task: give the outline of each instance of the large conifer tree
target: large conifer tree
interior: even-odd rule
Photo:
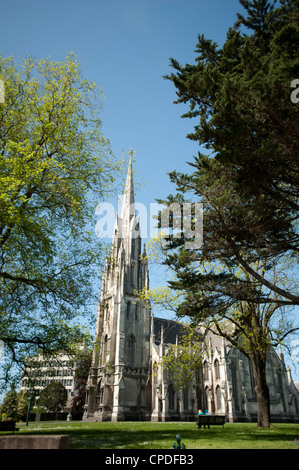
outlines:
[[[298,108],[291,98],[291,85],[298,71],[298,56],[296,50],[299,38],[299,0],[281,0],[278,6],[267,0],[240,0],[246,14],[238,14],[237,22],[228,31],[226,40],[222,47],[200,34],[196,48],[196,64],[181,66],[175,59],[170,60],[174,72],[166,77],[173,82],[177,90],[177,102],[189,104],[189,109],[183,116],[195,120],[194,132],[187,136],[200,144],[200,151],[191,163],[193,174],[181,174],[174,170],[170,175],[179,192],[164,202],[168,206],[174,202],[183,203],[185,193],[196,195],[195,201],[204,202],[204,240],[200,250],[185,250],[185,238],[170,238],[166,245],[166,263],[176,273],[176,279],[170,282],[171,287],[184,294],[184,300],[176,310],[180,316],[189,316],[195,323],[206,321],[214,332],[226,336],[250,358],[255,375],[259,405],[258,425],[270,426],[269,394],[265,373],[266,352],[270,344],[276,344],[295,330],[288,325],[283,330],[275,329],[275,342],[273,338],[270,321],[276,311],[284,306],[299,304],[298,288],[287,275],[291,265],[285,263],[297,261],[299,244],[298,223],[298,163],[299,135]],[[234,326],[231,333],[223,326],[223,320],[230,320]]]

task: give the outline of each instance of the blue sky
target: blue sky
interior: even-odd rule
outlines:
[[[156,197],[167,195],[172,189],[169,185],[168,170],[187,168],[185,162],[192,159],[192,155],[196,153],[196,145],[186,139],[186,133],[192,129],[192,122],[179,118],[185,108],[173,104],[175,93],[172,83],[161,77],[171,71],[168,58],[173,57],[183,63],[194,61],[194,51],[198,34],[202,33],[220,43],[224,42],[227,29],[235,21],[236,11],[240,10],[238,0],[87,0],[56,0],[49,2],[38,0],[1,0],[0,5],[0,36],[1,52],[3,56],[13,55],[18,60],[28,54],[38,59],[51,56],[52,60],[63,60],[69,51],[73,51],[82,65],[84,75],[98,84],[105,96],[103,110],[103,132],[110,140],[116,155],[120,155],[123,149],[127,154],[132,147],[135,152],[137,179],[143,184],[136,197],[142,202],[154,201]]]
[[[169,58],[173,57],[183,64],[194,61],[198,34],[203,34],[221,44],[225,40],[227,29],[236,21],[236,12],[242,9],[237,0],[87,0],[54,0],[50,2],[42,0],[0,0],[0,51],[3,56],[14,56],[17,62],[21,62],[22,58],[29,55],[39,59],[49,57],[53,60],[64,60],[67,54],[73,50],[82,66],[84,76],[97,84],[104,94],[103,113],[103,132],[110,140],[115,154],[118,158],[124,151],[127,156],[131,147],[135,151],[134,176],[137,202],[144,204],[150,213],[150,204],[174,191],[167,174],[171,170],[187,170],[187,164],[197,152],[197,145],[186,138],[186,134],[192,130],[193,123],[180,117],[187,107],[172,104],[176,97],[173,84],[162,76],[171,72]],[[160,282],[152,272],[152,282]],[[117,209],[117,197],[112,201]]]
[[[136,201],[145,204],[149,214],[150,204],[174,191],[167,174],[171,170],[189,170],[187,163],[197,152],[197,145],[186,138],[186,134],[192,130],[193,123],[180,117],[187,107],[173,104],[176,97],[174,85],[168,80],[163,79],[163,75],[170,73],[170,56],[183,64],[194,61],[198,34],[203,34],[221,44],[225,40],[227,29],[236,21],[236,12],[242,8],[237,0],[89,0],[84,2],[76,0],[45,1],[39,0],[0,0],[0,50],[3,56],[13,55],[20,62],[23,56],[31,55],[37,59],[50,57],[54,60],[62,60],[73,50],[82,66],[84,76],[97,84],[104,94],[103,113],[103,133],[110,139],[115,155],[120,156],[124,151],[127,156],[131,147],[135,153],[135,177]],[[151,281],[155,282],[154,272]],[[149,236],[149,218],[147,232]]]
[[[14,56],[17,61],[29,54],[37,59],[50,57],[54,60],[63,60],[70,51],[74,52],[82,66],[84,76],[98,84],[105,96],[103,110],[103,132],[110,140],[116,156],[120,156],[123,150],[127,155],[131,147],[135,152],[135,179],[141,183],[137,190],[136,200],[148,206],[159,197],[164,197],[175,190],[170,184],[167,172],[175,169],[183,171],[188,169],[187,163],[197,152],[197,145],[186,138],[186,134],[192,130],[193,123],[179,116],[187,109],[181,105],[174,105],[175,90],[171,82],[163,79],[163,75],[170,73],[169,58],[173,57],[183,64],[194,62],[198,34],[203,34],[221,45],[225,40],[227,29],[236,21],[236,13],[243,10],[237,0],[54,0],[0,0],[0,51],[3,56]]]

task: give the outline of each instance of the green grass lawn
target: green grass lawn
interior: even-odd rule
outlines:
[[[24,423],[18,424],[19,431],[15,434],[70,434],[70,448],[75,449],[158,449],[165,450],[170,449],[176,441],[175,437],[179,433],[187,449],[299,449],[294,440],[299,440],[299,424],[275,424],[269,429],[258,429],[255,423],[226,423],[224,429],[220,426],[213,426],[209,429],[198,429],[195,422],[167,422],[163,423],[141,422],[121,422],[115,423],[107,422],[89,423],[76,421],[70,422],[56,421],[54,422],[30,422],[27,428]]]

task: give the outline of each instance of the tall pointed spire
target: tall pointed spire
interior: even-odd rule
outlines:
[[[125,189],[123,197],[122,204],[121,217],[123,221],[126,220],[129,222],[131,218],[135,215],[135,208],[134,185],[133,180],[132,161],[133,151],[131,148],[130,153],[130,158]]]

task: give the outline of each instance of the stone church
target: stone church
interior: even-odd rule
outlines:
[[[162,359],[170,344],[179,344],[183,326],[175,321],[154,317],[149,305],[140,301],[136,292],[149,288],[149,273],[145,249],[142,245],[140,226],[135,209],[134,190],[131,157],[128,171],[121,212],[116,218],[112,246],[107,258],[102,281],[101,295],[98,307],[92,363],[87,384],[86,402],[83,421],[96,421],[150,420],[155,421],[178,420],[192,420],[196,418],[198,409],[207,410],[211,413],[226,415],[228,421],[255,421],[257,416],[257,400],[255,394],[251,365],[247,358],[223,339],[216,336],[210,336],[207,354],[198,373],[187,389],[176,390],[170,378],[162,368]],[[291,377],[290,369],[285,367],[283,356],[271,349],[267,365],[267,379],[270,391],[272,421],[299,421],[299,392]]]

